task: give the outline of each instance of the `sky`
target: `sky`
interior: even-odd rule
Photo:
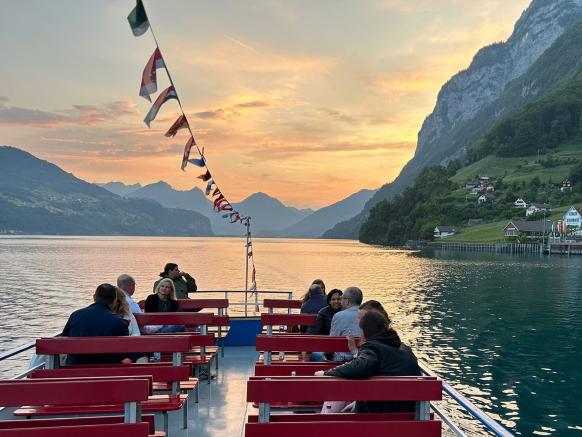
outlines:
[[[204,147],[207,163],[225,196],[234,203],[260,190],[292,206],[320,208],[364,188],[374,189],[394,179],[414,153],[418,131],[434,107],[439,90],[449,77],[468,66],[479,47],[507,39],[529,0],[252,0],[144,0],[146,11],[198,144]],[[138,95],[142,70],[156,47],[150,31],[137,38],[132,35],[126,17],[135,5],[134,0],[0,0],[0,144],[15,146],[52,162],[88,182],[116,181],[146,184],[163,180],[182,190],[202,185],[197,166],[180,171],[181,154],[187,137],[183,130],[174,138],[164,138],[164,133],[180,113],[175,101],[166,102],[149,130],[142,121],[151,104]],[[166,75],[158,72],[158,90],[169,86]]]

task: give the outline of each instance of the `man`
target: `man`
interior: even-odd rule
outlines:
[[[197,292],[197,285],[195,279],[187,273],[179,270],[178,265],[174,263],[167,263],[164,268],[164,272],[160,273],[160,278],[154,283],[153,290],[154,294],[156,292],[156,288],[161,279],[170,278],[174,283],[175,290],[177,299],[189,299],[188,293]]]
[[[138,304],[132,297],[135,292],[136,284],[134,278],[126,274],[121,274],[117,279],[117,285],[124,293],[131,312],[134,314],[143,312],[142,311]]]
[[[76,311],[71,314],[62,332],[61,336],[72,337],[111,336],[129,336],[128,322],[112,312],[112,310],[117,303],[116,294],[116,288],[110,284],[101,284],[97,288],[93,297],[94,303],[85,308]],[[80,364],[93,364],[129,362],[126,355],[110,354],[84,354],[82,355],[68,355],[67,360],[67,365]]]
[[[342,312],[341,310],[333,316],[331,325],[330,336],[349,336],[347,335],[359,336],[360,331],[358,315],[359,307],[363,299],[362,291],[356,287],[347,287],[341,297]],[[348,361],[354,356],[350,353],[340,352],[334,354],[333,361]]]

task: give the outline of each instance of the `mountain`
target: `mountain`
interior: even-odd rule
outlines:
[[[543,69],[531,75],[528,81],[516,82],[564,32],[582,19],[582,0],[534,0],[516,23],[513,33],[506,42],[493,44],[478,51],[468,68],[453,76],[440,90],[434,110],[425,120],[418,135],[417,147],[413,159],[409,161],[395,180],[383,186],[367,203],[362,213],[347,222],[340,223],[324,235],[330,238],[352,238],[357,235],[360,227],[371,208],[379,202],[400,193],[412,183],[423,167],[431,165],[445,164],[454,159],[461,157],[483,137],[499,117],[511,110],[518,110],[552,86],[561,79],[559,70],[548,71],[545,77]],[[564,65],[562,61],[571,62],[577,59],[560,59],[558,65]],[[517,94],[520,98],[512,100]]]
[[[372,196],[376,191],[363,189],[342,200],[314,212],[288,228],[278,232],[279,236],[301,238],[320,238],[324,232],[339,222],[355,216],[361,211],[365,204]]]
[[[259,236],[264,235],[266,236],[279,235],[279,231],[283,230],[295,224],[313,213],[313,209],[300,209],[286,206],[277,199],[261,192],[258,192],[248,197],[241,202],[234,205],[235,208],[244,215],[248,215],[252,217],[252,224],[253,234]]]
[[[170,235],[206,236],[213,234],[209,222],[206,217],[191,211],[165,208],[155,201],[122,198],[96,185],[81,180],[50,163],[14,147],[0,146],[0,233],[52,234],[65,235]]]
[[[164,206],[171,208],[177,208],[195,211],[207,216],[207,211],[211,210],[212,205],[201,190],[195,187],[190,190],[176,190],[164,181],[158,182],[144,186],[128,194],[127,197],[134,198],[142,198],[155,200]]]
[[[110,182],[106,183],[97,184],[97,185],[111,192],[120,196],[126,196],[130,193],[140,188],[141,188],[141,184],[138,183],[130,185],[126,185],[121,182]]]

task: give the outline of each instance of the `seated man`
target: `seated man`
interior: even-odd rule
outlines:
[[[358,315],[359,305],[362,303],[363,297],[362,291],[356,287],[347,287],[341,297],[342,310],[334,314],[331,325],[330,336],[338,336],[359,335],[360,331]],[[333,357],[333,361],[347,361],[353,358],[352,353],[343,352],[336,352]]]
[[[87,307],[76,311],[71,314],[65,326],[61,335],[69,337],[112,336],[129,336],[128,322],[112,312],[117,302],[116,295],[116,288],[110,284],[101,284],[97,288],[93,297],[95,302]],[[87,364],[116,363],[124,362],[128,355],[110,354],[84,354],[82,355],[69,355],[66,360],[67,365]]]
[[[136,282],[132,276],[125,274],[121,274],[117,279],[117,287],[124,291],[125,298],[129,306],[131,313],[135,314],[137,313],[141,313],[142,311],[139,305],[132,297],[135,292],[136,286]]]

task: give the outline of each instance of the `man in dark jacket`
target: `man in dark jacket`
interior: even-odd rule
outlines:
[[[377,311],[372,310],[365,313],[360,320],[360,327],[365,341],[361,346],[355,358],[348,362],[333,369],[328,370],[322,373],[326,376],[335,376],[350,379],[363,379],[374,376],[420,376],[421,372],[415,356],[410,348],[402,343],[396,331],[389,327],[389,322],[384,315]],[[357,401],[355,407],[355,413],[406,412],[415,410],[415,402],[396,402],[392,401],[380,402],[369,402]]]
[[[102,284],[97,287],[94,296],[94,303],[87,307],[76,311],[71,314],[65,326],[61,335],[69,337],[114,336],[129,336],[128,322],[111,311],[116,305],[117,301],[115,287],[110,284]],[[80,364],[118,363],[128,356],[116,354],[85,354],[81,355],[67,355],[67,365]]]

